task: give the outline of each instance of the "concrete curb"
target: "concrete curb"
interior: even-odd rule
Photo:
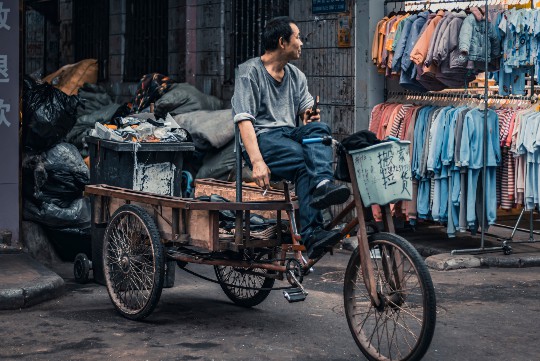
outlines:
[[[481,263],[480,259],[474,256],[468,255],[458,255],[440,254],[436,254],[438,255],[429,256],[425,261],[428,267],[438,270],[451,270],[465,268],[473,268],[480,267]]]
[[[10,253],[8,254],[0,254],[2,258],[2,264],[0,268],[9,270],[1,277],[13,277],[10,273],[17,273],[18,282],[2,282],[0,279],[0,310],[17,309],[31,306],[60,296],[64,291],[64,282],[62,278],[24,253]]]

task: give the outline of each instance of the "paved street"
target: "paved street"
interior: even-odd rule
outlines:
[[[66,279],[66,292],[64,296],[36,306],[16,311],[0,311],[0,359],[5,360],[312,360],[320,361],[363,360],[349,332],[343,310],[341,293],[344,269],[350,253],[340,250],[334,257],[328,256],[304,282],[310,294],[304,303],[288,304],[279,291],[273,292],[265,302],[253,309],[244,309],[231,304],[218,285],[200,280],[178,269],[176,276],[176,287],[164,291],[157,309],[145,322],[130,321],[119,316],[114,309],[105,288],[95,284],[79,285],[73,282],[70,264],[54,270]],[[540,309],[540,268],[513,269],[495,268],[481,268],[439,272],[431,271],[437,291],[438,310],[436,332],[430,349],[424,360],[538,361],[540,353],[538,338]],[[210,276],[214,271],[209,267],[200,266],[191,268]]]

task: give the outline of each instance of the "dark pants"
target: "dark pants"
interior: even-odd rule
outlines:
[[[321,226],[323,218],[321,212],[311,207],[312,193],[317,184],[324,179],[333,180],[333,154],[332,147],[317,143],[302,145],[302,139],[330,136],[330,128],[326,123],[314,122],[301,127],[293,128],[283,127],[259,134],[257,138],[260,151],[264,160],[271,172],[272,180],[284,179],[295,183],[295,190],[299,200],[299,208],[302,240],[306,240],[317,226]],[[244,159],[248,159],[247,154]]]

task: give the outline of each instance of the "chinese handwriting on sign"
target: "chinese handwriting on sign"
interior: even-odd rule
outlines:
[[[402,190],[401,192],[402,194],[406,192],[410,197],[411,195],[407,186],[409,178],[409,168],[407,167],[402,170],[401,174],[402,186]],[[406,162],[405,155],[405,148],[398,148],[398,152],[399,162],[403,164]]]
[[[3,6],[3,2],[0,2],[0,29],[3,29],[10,30],[10,26],[8,25],[7,24],[7,18],[8,14],[10,11],[10,9],[4,9]]]
[[[383,184],[385,189],[389,186],[395,184],[396,182],[394,178],[393,167],[394,169],[393,162],[393,154],[392,150],[385,150],[378,153],[378,159],[379,169],[382,176]]]
[[[0,99],[0,126],[4,124],[5,124],[9,127],[11,124],[7,119],[5,113],[10,111],[10,105],[8,104],[4,104],[4,100],[2,99]]]

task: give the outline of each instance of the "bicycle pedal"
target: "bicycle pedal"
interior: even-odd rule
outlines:
[[[290,303],[304,301],[309,293],[303,291],[299,288],[293,288],[291,289],[282,291],[285,298]]]

